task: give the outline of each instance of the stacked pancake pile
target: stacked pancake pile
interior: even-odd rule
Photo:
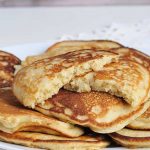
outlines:
[[[1,89],[0,94],[0,124],[0,139],[3,141],[34,147],[50,149],[97,149],[111,145],[111,140],[106,136],[110,136],[114,141],[123,146],[132,147],[150,147],[150,119],[150,57],[134,49],[127,48],[118,43],[111,41],[66,41],[57,43],[50,47],[43,54],[36,56],[29,56],[21,64],[12,82],[12,88],[8,89]],[[19,59],[12,55],[18,61],[12,66],[20,64]],[[9,81],[5,78],[5,82]]]

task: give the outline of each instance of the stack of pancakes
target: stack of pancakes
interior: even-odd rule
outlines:
[[[97,41],[66,41],[57,43],[50,47],[42,54],[35,56],[29,56],[21,64],[12,82],[12,88],[8,89],[1,89],[0,94],[0,105],[2,109],[0,109],[0,139],[3,141],[34,147],[50,149],[98,149],[110,145],[110,140],[107,136],[109,135],[114,141],[123,146],[132,147],[150,147],[150,119],[150,57],[135,49],[127,48],[116,42],[99,40]],[[19,61],[13,65],[17,65],[21,62]]]

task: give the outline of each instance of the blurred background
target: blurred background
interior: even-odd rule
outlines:
[[[105,39],[114,40],[118,41],[127,46],[132,46],[136,48],[149,50],[150,40],[150,0],[0,0],[0,49],[14,45],[33,43],[48,42],[54,40],[79,39]]]
[[[90,6],[107,5],[145,5],[150,4],[150,0],[0,0],[0,7],[16,7],[20,6],[23,7],[27,6],[25,7],[34,6]]]

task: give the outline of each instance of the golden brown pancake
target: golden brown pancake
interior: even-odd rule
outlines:
[[[63,122],[58,120],[51,117],[48,117],[44,115],[33,110],[28,109],[22,106],[14,96],[11,90],[0,90],[0,130],[9,133],[13,133],[17,131],[32,131],[45,133],[58,135],[62,135],[70,137],[77,137],[83,134],[83,130],[80,128],[75,126],[68,123]]]
[[[121,47],[123,48],[118,48],[111,51],[114,51],[120,55],[121,55],[120,59],[131,60],[136,62],[142,65],[148,69],[150,73],[150,56],[146,54],[135,49],[129,48],[125,48]],[[149,93],[149,98],[150,96],[150,91]]]
[[[150,130],[150,107],[149,107],[146,112],[136,119],[130,123],[127,127],[133,129],[146,130]]]
[[[71,79],[78,75],[83,74],[90,71],[98,71],[102,69],[104,65],[118,59],[118,55],[114,53],[105,51],[89,50],[82,50],[80,51],[76,51],[54,57],[49,58],[40,60],[35,62],[29,66],[23,68],[16,74],[15,79],[13,85],[13,90],[14,94],[23,105],[34,108],[36,104],[44,104],[45,100],[52,97],[54,95],[58,93],[59,89],[63,87],[63,86],[71,81]]]
[[[24,66],[31,64],[36,61],[39,60],[50,57],[56,56],[70,52],[80,50],[88,49],[103,50],[110,50],[108,49],[123,47],[122,45],[116,42],[107,40],[97,40],[85,41],[75,40],[71,40],[69,41],[65,41],[59,42],[53,45],[47,49],[47,51],[40,55],[34,56],[28,56],[22,64]]]
[[[81,150],[98,150],[101,148],[107,147],[110,143],[109,141],[104,138],[104,136],[100,135],[86,135],[75,138],[68,138],[59,136],[49,135],[38,133],[24,132],[20,132],[12,134],[1,132],[0,133],[0,140],[3,141],[16,144],[23,145],[30,147],[40,148],[54,150],[76,150],[74,149]]]
[[[73,91],[82,92],[90,92],[91,90],[98,91],[108,92],[111,94],[121,97],[123,97],[125,101],[134,107],[135,107],[141,104],[146,101],[150,98],[149,94],[150,88],[150,74],[149,70],[140,64],[133,61],[127,60],[119,60],[121,61],[110,63],[111,64],[106,64],[100,71],[96,72],[91,71],[91,72],[76,77],[71,80],[69,84],[65,85],[65,89]]]
[[[0,88],[10,87],[12,84],[14,76],[14,72],[15,70],[14,66],[20,64],[21,61],[15,56],[7,52],[1,51],[0,49]]]
[[[64,120],[74,124],[77,124],[83,126],[88,127],[92,130],[99,133],[109,133],[117,131],[121,129],[127,125],[146,111],[146,110],[150,105],[150,100],[145,103],[137,107],[132,107],[128,104],[122,99],[107,93],[98,92],[78,93],[73,92],[65,90],[61,90],[58,94],[47,100],[44,106],[36,106],[36,108],[35,109],[46,115],[51,116],[53,116],[59,118],[60,120]]]
[[[110,50],[111,51],[119,54],[120,55],[121,55],[120,59],[122,59],[134,61],[140,64],[142,64],[142,65],[150,70],[150,56],[135,49],[122,47],[123,48],[118,48]]]
[[[114,41],[106,40],[88,40],[90,41],[82,40],[70,40],[66,41],[62,41],[55,44],[49,47],[46,52],[52,57],[52,56],[56,56],[62,54],[64,54],[68,52],[80,50],[89,49],[104,50],[108,50],[110,49],[123,47],[124,46],[119,43]]]
[[[125,128],[115,133],[113,133],[109,134],[111,138],[119,144],[126,147],[135,148],[150,148],[150,131],[142,130],[137,130],[127,129]]]
[[[24,66],[33,63],[33,62],[44,58],[56,56],[62,54],[64,54],[68,52],[84,49],[94,49],[92,48],[99,50],[105,50],[114,52],[119,54],[122,55],[122,58],[129,59],[129,60],[133,60],[148,67],[150,70],[150,57],[147,55],[135,49],[131,48],[125,47],[119,43],[118,43],[114,41],[103,40],[99,40],[93,41],[95,40],[89,41],[78,41],[74,40],[76,41],[65,41],[59,42],[55,44],[48,48],[46,52],[40,55],[36,56],[31,56],[27,57],[23,64]]]

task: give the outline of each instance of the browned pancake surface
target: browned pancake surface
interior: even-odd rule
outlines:
[[[9,87],[13,84],[12,83],[14,77],[14,73],[15,69],[14,66],[20,64],[21,61],[15,56],[7,52],[1,51],[0,49],[0,88]]]
[[[37,106],[36,109],[41,112],[48,115],[52,115],[62,120],[67,120],[73,123],[81,125],[90,127],[91,128],[95,131],[99,131],[100,133],[111,132],[112,132],[119,129],[117,128],[122,128],[129,123],[127,122],[132,120],[141,114],[141,111],[146,110],[149,105],[148,103],[148,106],[144,106],[144,104],[138,107],[134,108],[132,107],[128,104],[122,99],[111,95],[107,93],[98,92],[80,93],[71,92],[66,90],[61,90],[57,95],[53,96],[53,98],[47,100],[44,106]]]
[[[122,48],[118,48],[110,50],[111,51],[115,52],[121,55],[120,59],[121,58],[122,60],[122,58],[127,60],[131,60],[143,65],[144,66],[150,69],[150,56],[135,49],[123,47]]]

